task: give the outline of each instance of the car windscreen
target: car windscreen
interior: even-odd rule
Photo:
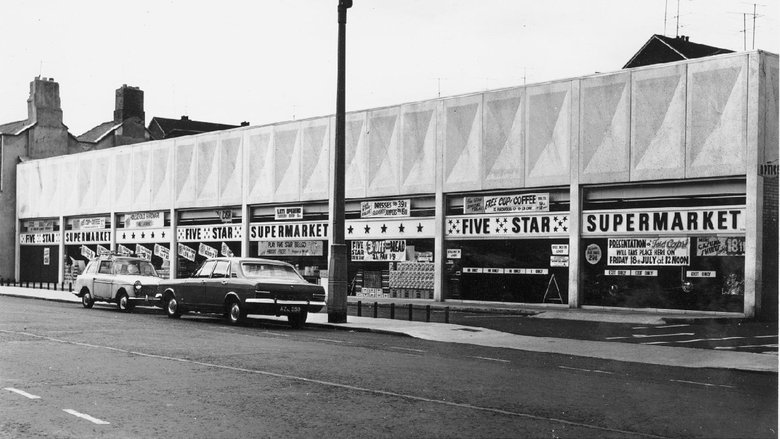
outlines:
[[[122,275],[158,276],[152,264],[148,261],[134,260],[118,260],[114,262],[115,270],[115,274]]]
[[[265,280],[277,282],[302,282],[304,281],[296,271],[291,266],[284,265],[248,262],[243,262],[241,267],[245,277],[252,279]]]

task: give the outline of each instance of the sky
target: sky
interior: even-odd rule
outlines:
[[[260,125],[327,115],[335,113],[338,0],[136,0],[132,2],[72,0],[4,0],[0,72],[0,124],[26,119],[30,80],[37,76],[53,78],[59,83],[64,122],[75,136],[113,118],[115,90],[125,84],[143,89],[147,125],[152,117],[178,118],[186,114],[190,119],[237,125],[244,121]],[[653,34],[686,35],[694,42],[740,51],[753,48],[753,2],[738,0],[356,0],[348,12],[346,92],[347,111],[360,110],[619,70]],[[780,42],[778,0],[760,0],[756,7],[755,48],[776,53]]]

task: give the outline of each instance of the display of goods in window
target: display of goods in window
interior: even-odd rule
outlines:
[[[400,263],[391,264],[389,284],[391,293],[391,297],[404,298],[429,299],[433,299],[434,277],[434,263],[424,262],[398,262]]]

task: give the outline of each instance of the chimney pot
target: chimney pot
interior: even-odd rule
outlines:
[[[182,115],[181,118],[182,121],[189,121],[189,117],[185,115]]]

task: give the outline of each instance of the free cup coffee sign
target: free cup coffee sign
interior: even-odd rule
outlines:
[[[549,193],[531,193],[529,194],[519,194],[492,196],[464,197],[464,214],[517,213],[515,212],[545,211],[549,211]]]

